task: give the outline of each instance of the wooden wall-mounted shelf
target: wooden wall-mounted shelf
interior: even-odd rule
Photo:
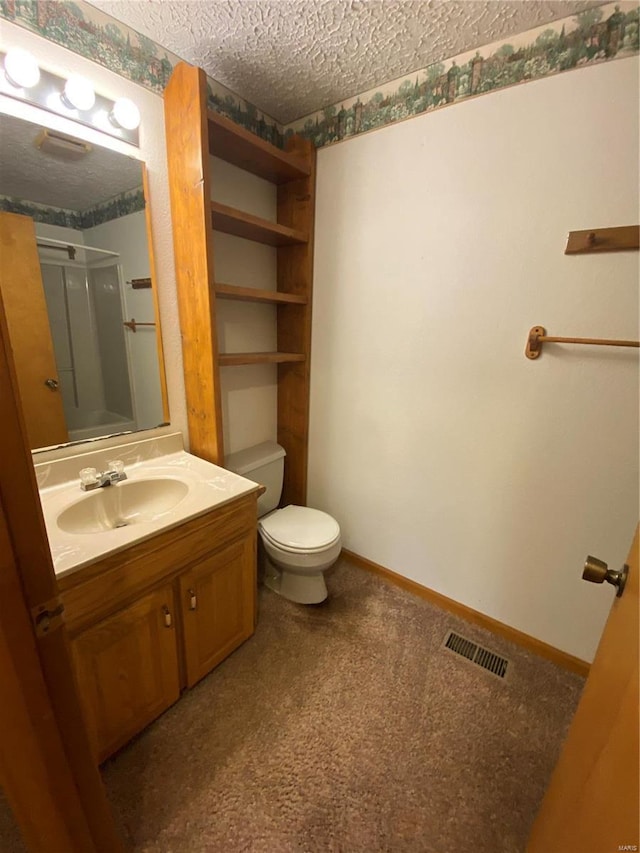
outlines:
[[[209,150],[211,154],[273,183],[279,184],[308,177],[311,171],[308,163],[302,158],[279,149],[258,137],[221,115],[208,111],[207,116]]]
[[[640,249],[640,225],[624,226],[576,231],[569,232],[565,254],[584,254],[636,250]]]
[[[303,244],[307,242],[307,235],[302,232],[284,225],[272,222],[217,202],[211,202],[213,229],[246,239],[276,247],[290,245]]]
[[[259,364],[278,364],[304,362],[306,357],[303,353],[265,352],[252,352],[248,353],[227,353],[218,355],[220,366],[229,366]]]
[[[218,298],[253,302],[279,304],[308,304],[308,298],[304,295],[252,288],[217,283],[215,286],[215,291]]]
[[[276,364],[278,378],[277,401],[277,440],[286,450],[285,477],[281,504],[306,504],[311,322],[316,155],[312,143],[294,135],[283,151],[208,109],[206,76],[202,70],[179,62],[164,92],[166,137],[187,408],[190,451],[221,466],[224,460],[220,367],[248,364]],[[216,326],[216,303],[218,298],[275,304],[277,317],[277,352],[219,353]],[[272,246],[277,248],[277,292],[215,283],[214,230]],[[277,223],[211,200],[211,154],[277,185]]]

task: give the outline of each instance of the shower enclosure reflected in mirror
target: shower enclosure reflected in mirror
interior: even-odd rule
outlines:
[[[144,163],[7,115],[0,115],[0,225],[2,262],[0,297],[17,366],[17,379],[31,446],[36,448],[154,427],[169,421],[161,340],[151,273],[144,186]]]

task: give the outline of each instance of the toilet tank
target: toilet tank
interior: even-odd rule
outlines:
[[[275,442],[267,441],[258,445],[227,455],[225,459],[225,467],[229,470],[266,487],[266,492],[258,498],[258,518],[278,508],[283,486],[285,450]]]

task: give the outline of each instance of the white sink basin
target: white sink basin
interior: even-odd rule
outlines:
[[[124,527],[132,524],[159,521],[162,515],[173,510],[186,496],[189,490],[188,485],[181,480],[170,478],[157,478],[126,481],[87,493],[80,500],[63,510],[57,517],[57,525],[63,532],[75,534],[94,534]]]
[[[179,525],[195,517],[258,489],[255,483],[183,451],[181,434],[176,433],[134,441],[100,450],[89,448],[83,453],[39,462],[35,466],[44,518],[56,575],[60,578],[98,560]],[[88,492],[80,490],[79,471],[85,467],[93,467],[100,471],[107,470],[110,459],[121,459],[124,463],[127,480]]]

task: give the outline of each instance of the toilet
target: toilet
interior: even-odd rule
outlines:
[[[341,537],[339,525],[330,515],[319,510],[293,505],[278,509],[283,485],[285,450],[275,442],[268,441],[227,456],[224,464],[227,469],[265,486],[267,491],[258,498],[258,530],[265,550],[265,583],[271,590],[292,601],[304,604],[320,603],[327,598],[327,589],[323,573],[337,560],[341,550]]]

